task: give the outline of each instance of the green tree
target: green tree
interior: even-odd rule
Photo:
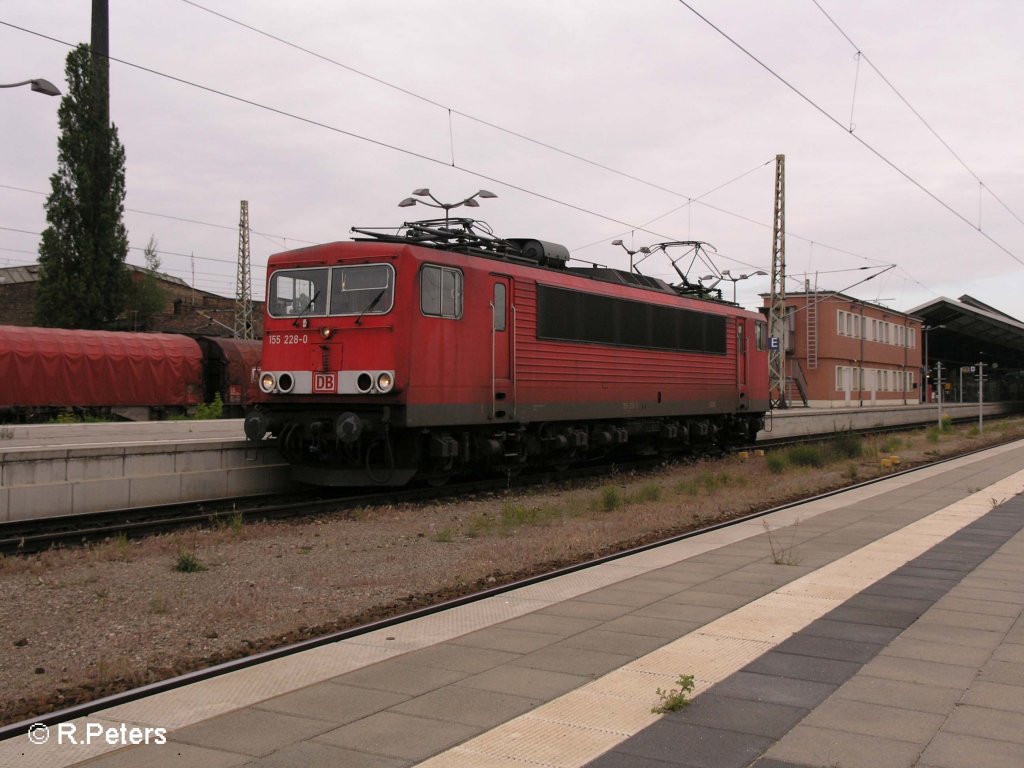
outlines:
[[[138,279],[133,280],[127,307],[127,314],[134,324],[135,329],[142,329],[147,325],[153,316],[162,312],[166,304],[166,295],[158,280],[159,270],[161,262],[158,252],[158,242],[152,235],[144,251],[144,256],[147,272]]]
[[[118,139],[116,126],[107,123],[106,115],[94,95],[94,89],[105,85],[105,69],[94,70],[89,45],[81,44],[67,55],[66,70],[68,89],[59,109],[58,169],[51,179],[51,191],[46,203],[48,225],[42,235],[39,261],[41,269],[35,299],[35,320],[38,325],[74,328],[102,328],[124,311],[131,284],[124,264],[129,244],[123,220],[125,189],[125,153]]]

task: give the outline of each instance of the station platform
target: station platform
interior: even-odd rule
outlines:
[[[0,742],[0,764],[7,766],[191,766],[298,766],[486,768],[534,766],[616,768],[1020,768],[1024,760],[1024,444],[1018,442],[790,507],[777,512],[419,619],[188,686],[50,727],[47,743],[33,744],[26,734]],[[75,745],[57,737],[73,726],[80,740],[89,729],[164,729],[167,743],[124,747],[101,740]],[[695,676],[690,706],[665,715],[651,712],[682,675]]]

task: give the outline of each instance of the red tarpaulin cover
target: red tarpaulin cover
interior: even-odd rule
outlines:
[[[195,405],[202,402],[202,360],[199,345],[188,337],[166,334],[148,334],[0,326],[0,407],[65,406]]]

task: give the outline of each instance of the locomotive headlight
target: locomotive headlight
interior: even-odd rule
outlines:
[[[276,386],[276,376],[272,373],[266,372],[261,375],[259,383],[262,391],[266,393],[272,393]]]
[[[377,388],[382,393],[387,393],[394,387],[394,380],[392,374],[388,372],[381,372],[377,378]]]
[[[324,339],[329,339],[333,334],[333,329],[328,327],[323,327],[319,330],[321,334]]]

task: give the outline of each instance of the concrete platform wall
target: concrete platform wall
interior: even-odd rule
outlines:
[[[766,430],[758,433],[758,440],[766,440],[819,434],[854,429],[868,429],[875,427],[938,423],[939,411],[937,404],[925,405],[886,407],[870,407],[842,409],[815,409],[797,408],[774,412],[768,421]],[[978,403],[943,404],[941,413],[955,419],[977,419],[979,411]],[[983,405],[985,419],[1022,411],[1021,403],[992,403]]]
[[[35,449],[31,448],[11,449],[0,452],[0,522],[115,510],[172,503],[230,498],[282,491],[292,487],[288,468],[274,448],[253,448],[240,441],[205,441],[86,447]]]

